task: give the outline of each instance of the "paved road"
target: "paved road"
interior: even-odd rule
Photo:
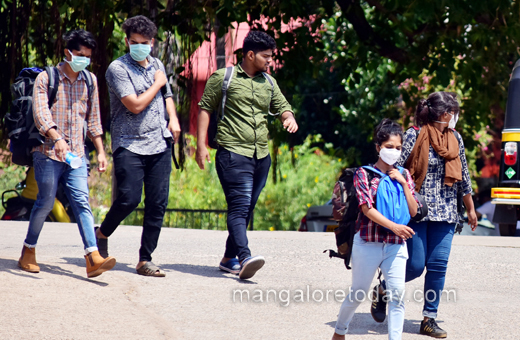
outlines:
[[[48,223],[44,227],[36,253],[42,270],[38,275],[21,272],[16,266],[28,223],[0,221],[0,264],[0,339],[281,339],[330,339],[340,303],[335,300],[335,293],[339,299],[351,283],[351,275],[339,260],[329,258],[321,252],[335,243],[331,233],[270,232],[256,231],[250,233],[250,244],[255,254],[263,254],[267,260],[265,267],[250,281],[239,281],[238,277],[218,271],[217,267],[226,237],[226,232],[177,229],[164,229],[153,261],[167,272],[166,278],[141,277],[135,273],[141,228],[128,226],[120,227],[110,239],[110,253],[118,259],[115,269],[94,279],[87,279],[80,237],[76,225]],[[520,312],[520,296],[517,292],[520,280],[520,238],[457,236],[454,243],[445,287],[456,294],[456,301],[442,302],[438,322],[448,333],[449,339],[519,339],[517,322]],[[350,339],[387,339],[387,325],[374,323],[369,313],[369,302],[363,302],[352,322]],[[422,304],[413,301],[413,289],[421,289],[423,277],[406,285],[407,293],[406,316],[403,339],[427,339],[417,334],[421,316]],[[243,301],[232,292],[237,290],[243,291]]]

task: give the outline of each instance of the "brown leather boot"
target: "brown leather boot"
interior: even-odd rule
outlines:
[[[87,277],[91,278],[96,277],[102,274],[102,273],[111,269],[116,265],[116,259],[112,257],[103,258],[99,253],[99,251],[95,251],[85,255],[86,263]]]
[[[35,250],[35,248],[28,248],[28,247],[24,245],[22,251],[21,256],[18,262],[18,267],[25,271],[33,273],[39,273],[40,269],[36,261]]]

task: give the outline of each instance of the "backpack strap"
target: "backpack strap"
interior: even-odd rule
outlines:
[[[156,70],[161,70],[161,69],[157,60],[158,60],[157,58],[153,57],[152,56],[153,62],[153,64]],[[163,98],[167,94],[167,90],[166,86],[168,85],[164,85],[161,89],[161,91]]]
[[[232,66],[226,68],[225,74],[222,85],[222,89],[221,114],[221,120],[223,120],[225,116],[225,108],[227,97],[227,91],[230,86],[233,77],[234,71],[234,66]]]
[[[169,86],[168,83],[161,88],[161,93],[164,101],[165,113],[165,119],[168,123],[169,121],[169,115],[167,111],[166,110],[166,99],[165,97],[167,93],[167,87],[165,86]],[[175,153],[175,145],[176,144],[172,143],[172,158],[176,169],[180,169]],[[153,61],[154,68],[157,70],[161,70],[161,69],[158,62],[158,58],[152,57]]]
[[[369,170],[378,174],[382,177],[388,176],[375,168],[370,166],[362,166],[362,168]]]
[[[52,67],[46,66],[45,69],[48,75],[48,103],[49,109],[53,107],[52,106],[56,98],[58,90],[59,84],[59,73],[55,67]]]
[[[91,73],[87,70],[83,70],[82,73],[85,79],[86,84],[88,93],[88,100],[90,101],[90,105],[88,105],[88,109],[86,117],[87,117],[90,112],[92,104],[92,98],[94,90],[94,84],[93,79]]]
[[[92,103],[92,97],[94,90],[94,86],[93,79],[91,73],[87,70],[82,70],[81,73],[85,80],[85,81],[87,88],[89,105],[87,105],[87,111],[85,115],[85,123],[83,127],[83,134],[84,142],[86,141],[87,133],[87,122],[89,115],[91,111]]]
[[[270,83],[272,91],[271,94],[270,102],[271,104],[274,94],[274,83],[272,79],[266,72],[262,72],[262,73],[266,80]],[[280,115],[280,113],[276,113],[274,114],[270,112],[270,110],[269,109],[268,114],[272,116],[276,116]]]

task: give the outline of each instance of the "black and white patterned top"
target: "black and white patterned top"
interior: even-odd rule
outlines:
[[[164,152],[167,148],[166,139],[173,137],[167,127],[165,116],[166,108],[160,90],[147,108],[138,114],[131,113],[122,103],[120,99],[132,94],[140,95],[153,85],[156,70],[152,57],[148,55],[148,64],[146,69],[132,59],[130,55],[126,54],[112,62],[106,71],[106,80],[108,84],[110,96],[112,151],[116,152],[117,148],[122,147],[134,153],[142,155],[150,155]],[[171,87],[166,86],[168,91],[165,97],[172,97]],[[165,72],[164,66],[160,60],[156,59],[161,70]]]
[[[425,199],[428,206],[428,215],[421,221],[441,221],[455,224],[458,220],[457,211],[457,192],[461,191],[463,196],[472,193],[472,187],[466,159],[464,145],[460,134],[456,134],[459,144],[459,154],[462,166],[462,181],[455,183],[452,188],[444,184],[445,172],[445,162],[444,158],[438,155],[430,144],[429,153],[428,170],[424,181],[419,192]],[[401,157],[400,157],[395,166],[404,166],[414,147],[417,138],[418,132],[411,127],[404,133]]]

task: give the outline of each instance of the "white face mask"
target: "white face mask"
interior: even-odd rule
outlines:
[[[448,124],[448,128],[453,129],[455,128],[456,124],[457,123],[459,118],[459,114],[457,113],[458,114],[447,113],[450,114],[452,116],[449,122],[434,121],[434,122],[442,124]]]
[[[458,113],[456,114],[455,115],[450,113],[452,116],[452,117],[448,125],[448,128],[453,129],[455,128],[456,124],[457,123],[459,118],[459,114]]]
[[[394,148],[390,149],[391,148],[381,148],[379,154],[380,157],[382,161],[389,165],[394,165],[400,157],[401,155],[401,150],[398,150]]]

